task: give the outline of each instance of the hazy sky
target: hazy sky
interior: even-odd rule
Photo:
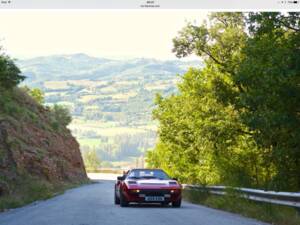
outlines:
[[[194,21],[201,22],[206,15],[206,12],[196,11],[0,11],[0,37],[2,40],[0,43],[5,48],[7,53],[13,57],[20,58],[54,54],[69,54],[82,52],[93,56],[116,57],[150,57],[164,59],[174,58],[174,54],[171,52],[172,46],[172,40],[180,29],[186,24],[186,21]]]

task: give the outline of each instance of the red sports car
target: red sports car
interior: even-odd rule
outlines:
[[[119,176],[115,185],[115,195],[114,193],[115,204],[120,204],[121,207],[127,207],[131,202],[140,203],[159,203],[163,205],[167,205],[171,202],[173,207],[181,207],[181,184],[175,179],[171,179],[163,170],[159,169],[132,169],[122,176]]]

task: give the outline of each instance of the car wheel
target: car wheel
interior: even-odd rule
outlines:
[[[114,203],[117,204],[115,205],[120,204],[120,200],[118,196],[117,197],[116,188],[115,186],[114,199]]]
[[[129,201],[128,203],[122,193],[121,191],[120,196],[120,206],[122,207],[126,207],[129,205]]]
[[[179,200],[172,202],[172,206],[177,208],[181,207],[181,197]]]

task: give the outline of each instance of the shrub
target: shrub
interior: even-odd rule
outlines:
[[[92,150],[90,151],[84,151],[83,155],[83,159],[87,170],[92,171],[98,170],[101,165],[101,162],[99,156],[97,154],[96,150]]]
[[[40,89],[36,88],[33,88],[35,89],[31,89],[29,92],[29,95],[35,100],[37,100],[35,101],[41,105],[44,104],[45,100],[44,99],[44,94]]]
[[[59,105],[54,105],[52,109],[51,108],[52,120],[52,125],[53,129],[58,130],[60,126],[65,127],[71,123],[72,119],[72,118],[69,111],[65,106]]]
[[[36,103],[40,104],[38,105],[43,105],[45,102],[45,98],[44,93],[41,89],[37,88],[33,88],[31,89],[27,86],[25,86],[27,85],[23,86],[18,89],[22,96],[23,95],[29,95],[35,102]],[[30,101],[30,99],[28,99],[26,100]],[[25,96],[23,97],[28,97],[26,96]]]
[[[23,76],[22,77],[21,72],[19,69],[15,64],[13,60],[8,57],[4,55],[0,55],[0,86],[5,89],[11,89],[16,86],[22,81],[25,79],[25,76]]]

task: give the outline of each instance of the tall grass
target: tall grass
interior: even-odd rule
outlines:
[[[4,210],[12,208],[16,208],[33,202],[39,200],[43,200],[48,199],[55,196],[55,195],[63,193],[65,190],[76,187],[83,184],[88,183],[89,182],[67,183],[59,183],[55,184],[47,182],[47,181],[36,178],[31,177],[25,177],[20,181],[13,184],[20,187],[18,188],[14,188],[11,193],[0,196],[0,211],[4,211]]]
[[[204,205],[213,208],[220,209],[231,212],[243,215],[244,216],[257,219],[266,222],[277,225],[300,225],[300,210],[292,207],[284,206],[277,205],[268,203],[257,202],[246,199],[240,198],[237,194],[231,193],[223,196],[208,194],[210,193],[206,192],[195,190],[184,190],[183,195],[184,199],[193,203]]]

